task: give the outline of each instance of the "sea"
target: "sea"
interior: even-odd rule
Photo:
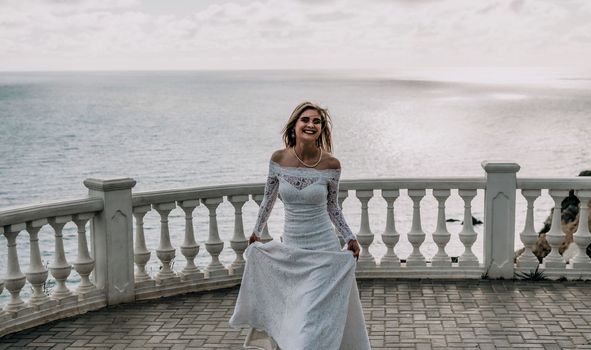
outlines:
[[[294,107],[302,101],[312,101],[329,109],[333,123],[334,154],[342,163],[342,179],[483,176],[482,161],[513,161],[521,165],[518,177],[575,177],[581,170],[591,169],[591,79],[566,77],[532,81],[491,82],[399,77],[389,74],[334,71],[287,71],[38,72],[0,72],[0,209],[74,198],[84,198],[88,193],[82,182],[85,178],[130,177],[137,181],[134,192],[215,185],[265,182],[271,152],[282,147],[281,130]],[[403,190],[395,206],[396,226],[402,237],[395,251],[401,259],[412,251],[405,234],[410,230],[412,203]],[[378,190],[369,206],[371,229],[376,239],[369,250],[379,258],[385,251],[380,236],[385,227],[386,205]],[[462,229],[463,203],[456,191],[452,191],[447,210],[447,218],[461,220],[447,224],[453,238],[446,249],[450,256],[459,256],[465,250],[456,234]],[[437,203],[428,191],[420,209],[427,242],[420,248],[428,258],[438,250],[430,236],[436,225]],[[201,268],[209,262],[204,244],[208,236],[207,209],[201,205],[194,212],[195,231],[201,247],[196,261]],[[176,208],[170,215],[172,244],[177,248],[174,270],[181,270],[185,262],[180,250],[184,232],[184,213]],[[222,203],[218,210],[219,235],[227,242],[233,233],[233,209],[230,203]],[[359,230],[361,208],[352,191],[344,203],[344,213],[353,231]],[[54,259],[54,239],[51,227],[45,226],[39,233],[43,263],[47,265]],[[153,210],[146,217],[146,237],[148,248],[154,251],[159,243],[159,217]],[[70,222],[64,229],[66,256],[70,263],[76,260],[77,236],[75,225]],[[553,204],[548,194],[536,200],[535,229],[540,229]],[[282,204],[278,201],[269,221],[270,234],[278,240],[283,225]],[[22,231],[17,240],[20,266],[25,272],[29,263],[28,235]],[[251,200],[244,206],[244,225],[247,237],[256,220],[257,205]],[[526,202],[518,194],[516,232],[523,230]],[[0,236],[0,277],[6,274],[7,249],[5,236]],[[483,218],[483,192],[472,201],[474,217]],[[478,238],[473,248],[475,254],[482,258],[482,225],[475,225]],[[228,245],[220,258],[227,265],[236,257]],[[154,275],[160,267],[154,252],[147,270]],[[68,284],[75,285],[80,279],[73,271]],[[522,244],[516,234],[516,248]],[[8,294],[5,290],[0,297],[5,300]]]

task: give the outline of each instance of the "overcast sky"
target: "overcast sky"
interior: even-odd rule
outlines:
[[[538,67],[567,68],[591,76],[591,0],[581,0],[282,0],[232,0],[0,0],[0,70],[86,70],[171,69],[380,69],[396,71],[424,67]]]

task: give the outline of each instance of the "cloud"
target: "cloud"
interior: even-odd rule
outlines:
[[[223,68],[319,68],[349,67],[390,68],[443,65],[550,65],[573,64],[559,53],[575,54],[582,58],[576,63],[587,69],[591,60],[588,19],[591,15],[591,3],[584,0],[560,1],[491,0],[393,1],[370,0],[362,4],[352,0],[310,1],[303,0],[217,1],[183,12],[147,11],[146,2],[135,0],[44,0],[38,1],[0,0],[0,66],[4,69],[41,69],[58,66],[60,61],[67,62],[65,67],[114,69]]]

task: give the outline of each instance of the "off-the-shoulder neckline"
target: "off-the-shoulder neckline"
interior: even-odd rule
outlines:
[[[277,163],[270,159],[270,163],[282,169],[291,170],[308,170],[322,172],[339,172],[341,171],[340,167],[339,169],[330,169],[332,168],[324,169],[309,168],[303,167],[291,167],[283,166]]]

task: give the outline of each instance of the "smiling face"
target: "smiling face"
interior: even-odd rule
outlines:
[[[294,127],[295,134],[297,142],[315,142],[319,138],[322,131],[323,123],[322,118],[320,114],[317,110],[313,109],[307,109],[301,114],[296,123]]]

